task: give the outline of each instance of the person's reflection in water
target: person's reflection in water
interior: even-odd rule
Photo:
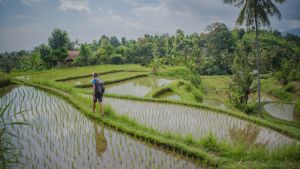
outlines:
[[[100,134],[98,130],[98,126],[95,122],[94,124],[95,133],[96,145],[96,150],[97,156],[99,156],[105,152],[107,148],[107,141],[104,135],[104,127],[101,127],[101,129]]]

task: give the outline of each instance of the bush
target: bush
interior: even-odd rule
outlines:
[[[121,55],[117,54],[116,54],[112,56],[110,60],[112,64],[123,64],[124,62],[124,60]]]
[[[202,102],[203,100],[202,96],[197,94],[195,96],[195,100],[198,102]]]
[[[237,106],[237,107],[247,114],[249,115],[250,114],[255,114],[257,111],[258,105],[259,104],[255,103],[251,102],[253,103],[243,104],[239,106]]]
[[[192,89],[191,85],[187,84],[185,88],[189,93],[190,91],[191,93]]]
[[[195,75],[190,78],[192,79],[190,79],[192,84],[197,87],[200,86],[201,82],[201,80],[200,75]]]
[[[11,82],[7,75],[3,74],[5,73],[0,72],[0,87],[3,87],[10,84]]]
[[[294,86],[291,84],[287,84],[284,88],[286,92],[293,92],[294,90]]]
[[[220,151],[220,149],[217,138],[210,132],[209,134],[200,140],[200,143],[206,148],[210,151],[216,152]]]

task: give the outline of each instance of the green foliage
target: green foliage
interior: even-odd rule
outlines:
[[[255,85],[254,82],[254,77],[251,73],[251,69],[250,69],[246,59],[240,54],[242,53],[236,53],[233,68],[233,73],[230,85],[229,86],[230,93],[229,98],[230,102],[236,107],[248,113],[252,113],[252,107],[248,105],[247,105],[249,97],[250,94],[254,92]]]
[[[127,40],[124,38],[120,44],[117,37],[113,36],[109,37],[104,35],[97,41],[80,45],[87,50],[89,54],[84,54],[74,62],[74,66],[106,64],[112,64],[131,63],[143,65],[148,65],[158,59],[162,61],[162,65],[168,65],[172,66],[177,65],[186,66],[194,74],[231,74],[235,53],[242,52],[251,69],[256,69],[256,61],[255,59],[256,49],[254,44],[255,40],[255,33],[251,30],[238,29],[230,30],[222,23],[213,23],[207,27],[207,32],[199,34],[195,33],[191,34],[185,34],[183,30],[177,30],[175,35],[164,34],[162,35],[146,35],[135,40]],[[262,72],[274,71],[278,71],[281,67],[282,60],[286,59],[295,64],[296,70],[299,70],[300,65],[297,59],[300,52],[298,36],[290,35],[283,37],[276,31],[265,31],[260,31],[259,39],[261,46],[261,66]],[[54,29],[49,38],[49,46],[43,44],[37,47],[34,51],[39,52],[45,68],[51,68],[63,65],[65,59],[68,55],[68,50],[73,50],[76,42],[70,42],[67,32],[59,29]],[[26,70],[21,68],[21,61],[28,60],[32,58],[23,59],[23,57],[28,57],[32,53],[24,51],[0,54],[0,67],[2,71],[9,72],[15,70]],[[299,73],[294,72],[291,79],[296,79],[300,77]]]
[[[255,1],[249,0],[222,0],[225,2],[223,3],[232,4],[242,8],[236,21],[237,25],[242,25],[244,24],[244,22],[247,27],[253,26],[257,24],[259,26],[270,26],[269,16],[277,16],[280,20],[281,18],[281,14],[279,10],[274,3],[282,3],[286,1],[284,0],[273,0],[265,2],[266,1],[260,0]]]
[[[190,79],[192,84],[197,87],[199,87],[201,84],[201,79],[200,75],[196,74],[195,74],[190,78],[192,79]]]
[[[228,29],[225,24],[216,22],[208,26],[207,29],[209,32],[206,34],[200,34],[203,36],[203,40],[207,43],[205,43],[206,48],[204,56],[205,56],[202,60],[202,65],[200,70],[201,74],[226,74],[231,72],[231,64],[233,59],[232,56],[233,48],[234,46],[233,37],[231,33]]]
[[[113,54],[110,59],[111,60],[110,63],[115,64],[124,64],[124,60],[122,56],[123,55],[117,54]]]
[[[159,72],[161,68],[165,68],[163,65],[163,60],[161,59],[153,59],[153,61],[147,66],[150,66],[152,69],[152,73],[155,75],[157,75]]]
[[[60,63],[61,65],[64,61],[64,60],[68,55],[68,51],[67,49],[63,47],[64,48],[53,49],[51,50],[51,54],[52,60],[54,64],[54,65],[58,65]]]
[[[20,69],[24,71],[33,70],[40,70],[45,69],[46,65],[44,61],[41,58],[39,51],[34,51],[31,55],[25,56],[21,58],[20,63]]]
[[[112,46],[117,47],[121,44],[119,42],[117,38],[118,37],[113,36],[112,37],[111,36],[109,41]]]
[[[58,62],[63,63],[65,58],[68,56],[68,49],[72,48],[71,45],[70,38],[69,40],[68,33],[64,30],[58,29],[54,29],[48,39],[48,43],[51,49],[51,57],[52,63],[53,61],[55,66]]]
[[[0,168],[7,169],[14,168],[19,165],[19,163],[18,158],[21,156],[18,151],[14,144],[12,144],[11,137],[17,137],[14,132],[13,134],[7,130],[7,126],[22,125],[27,124],[23,122],[13,121],[9,118],[11,117],[6,114],[9,109],[10,103],[7,104],[1,104],[0,107]],[[14,112],[15,117],[16,116],[23,112]]]
[[[43,45],[38,46],[36,50],[38,50],[40,54],[41,58],[47,65],[47,67],[50,67],[48,68],[53,67],[56,63],[56,62],[51,54],[51,51],[50,47],[44,44],[41,44]]]
[[[93,57],[93,53],[91,49],[88,45],[81,45],[80,49],[80,53],[79,56],[78,56],[74,59],[73,64],[77,66],[83,66],[91,64],[95,64],[96,62],[95,58]]]
[[[292,79],[293,79],[293,75],[294,77],[296,73],[295,66],[292,62],[286,59],[283,59],[281,64],[281,68],[279,72],[277,73],[277,77],[280,82],[285,85]]]
[[[50,45],[51,49],[57,50],[63,48],[68,49],[70,42],[70,38],[69,40],[68,33],[64,30],[58,29],[54,29],[51,34],[51,35],[48,39],[49,47]]]
[[[220,151],[220,149],[218,141],[216,137],[210,132],[207,136],[203,137],[200,141],[200,145],[201,144],[210,151],[216,152]]]
[[[203,96],[198,94],[197,92],[195,95],[195,100],[198,102],[202,102],[203,100]]]
[[[10,84],[11,82],[8,76],[5,74],[1,72],[0,73],[0,88]]]

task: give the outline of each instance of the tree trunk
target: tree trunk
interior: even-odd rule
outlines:
[[[262,117],[261,112],[261,103],[260,86],[260,69],[259,52],[260,52],[258,38],[259,34],[258,30],[257,13],[257,11],[255,11],[255,23],[256,39],[256,53],[257,75],[258,86],[257,90],[258,94],[258,112],[260,117]],[[257,3],[256,6],[258,5]]]

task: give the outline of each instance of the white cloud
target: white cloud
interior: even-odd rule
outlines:
[[[59,8],[64,11],[81,12],[83,12],[90,13],[91,11],[87,0],[60,0],[60,6]]]

